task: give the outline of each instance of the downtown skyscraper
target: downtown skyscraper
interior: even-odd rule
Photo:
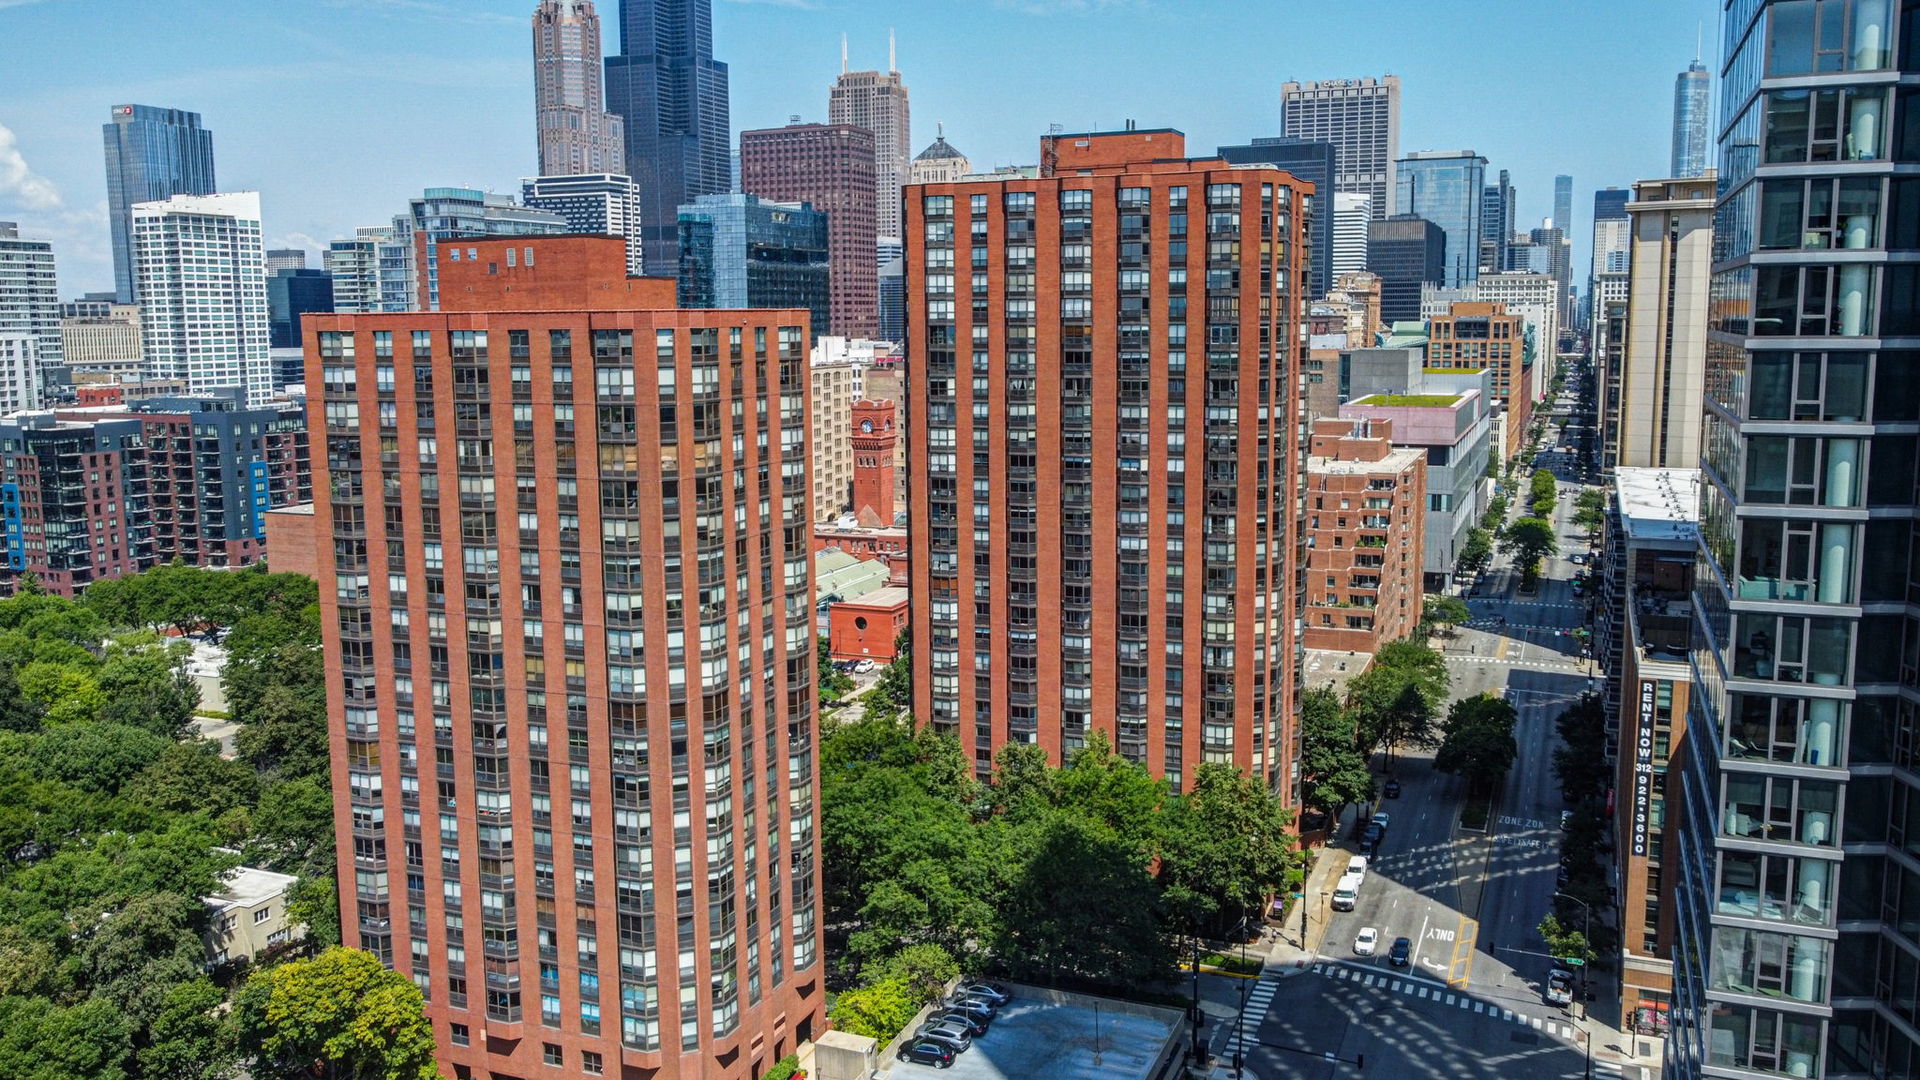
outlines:
[[[1388,75],[1380,78],[1347,79],[1284,83],[1282,87],[1282,135],[1291,138],[1333,143],[1336,149],[1336,171],[1331,191],[1369,195],[1373,217],[1377,220],[1405,211],[1396,202],[1396,162],[1399,158],[1400,82],[1397,76]],[[1324,205],[1331,205],[1324,189],[1315,196]]]
[[[542,0],[532,18],[533,48],[535,64],[535,100],[539,171],[544,177],[627,172],[621,116],[607,111],[604,104],[600,21],[591,0]]]
[[[1398,193],[1396,202],[1401,212],[1421,217],[1439,226],[1444,234],[1444,287],[1461,289],[1479,278],[1486,159],[1471,150],[1417,151],[1396,163]]]
[[[901,235],[901,191],[908,180],[913,158],[909,93],[897,68],[893,42],[890,34],[887,71],[848,71],[844,38],[842,44],[842,72],[829,93],[829,123],[864,127],[874,135],[876,211],[875,216],[876,235],[898,241]]]
[[[1134,129],[1043,138],[1040,176],[918,185],[907,189],[907,337],[917,365],[907,424],[912,536],[914,715],[959,738],[979,776],[988,774],[996,750],[1012,741],[1042,746],[1055,762],[1100,732],[1125,756],[1180,787],[1203,762],[1227,762],[1265,781],[1295,805],[1293,713],[1302,557],[1299,394],[1306,282],[1304,184],[1275,168],[1187,158],[1179,131]]]
[[[1709,108],[1712,77],[1699,59],[1695,59],[1688,68],[1676,77],[1673,108],[1670,176],[1674,178],[1689,178],[1702,175],[1709,167],[1708,150],[1712,119]]]
[[[132,235],[132,208],[135,204],[166,199],[176,194],[207,195],[216,191],[212,137],[196,112],[140,105],[114,105],[109,122],[103,125],[109,223],[114,257],[116,301],[126,305],[139,301]]]
[[[262,406],[273,394],[268,297],[259,193],[240,192],[211,195],[181,195],[132,207],[134,268],[140,285],[142,349],[150,376],[183,381],[189,394],[202,394],[219,387],[244,386],[248,406]]]
[[[1693,688],[1675,765],[1681,798],[1668,801],[1667,846],[1676,852],[1673,1028],[1665,1056],[1669,1077],[1906,1077],[1920,1068],[1920,947],[1913,913],[1920,902],[1920,870],[1913,861],[1920,767],[1920,619],[1912,538],[1920,507],[1914,484],[1920,324],[1920,237],[1901,208],[1910,196],[1900,170],[1919,164],[1912,95],[1901,87],[1920,72],[1915,8],[1868,0],[1828,4],[1729,0],[1725,6],[1718,214],[1707,329],[1699,553],[1691,606]]]
[[[806,312],[794,310],[678,310],[672,281],[627,277],[625,245],[613,237],[473,238],[476,256],[444,265],[442,312],[317,316],[307,347],[314,457],[328,462],[305,548],[325,582],[321,597],[345,944],[370,951],[421,985],[445,1075],[750,1080],[824,1029],[818,854]]]
[[[674,277],[677,272],[677,216],[679,206],[701,195],[728,192],[732,185],[728,66],[713,59],[711,0],[620,0],[621,53],[606,59],[606,107],[623,118],[627,174],[640,186],[645,267],[650,276]]]
[[[743,193],[771,201],[808,203],[827,214],[830,261],[830,333],[841,336],[872,338],[878,334],[878,291],[875,140],[871,130],[848,123],[820,124],[795,123],[783,127],[740,132],[741,185]]]

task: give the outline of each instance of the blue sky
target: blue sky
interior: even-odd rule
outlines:
[[[977,165],[1032,162],[1049,122],[1077,131],[1135,121],[1186,131],[1190,153],[1279,132],[1278,85],[1284,81],[1397,73],[1403,80],[1402,150],[1472,148],[1514,175],[1523,220],[1549,215],[1553,174],[1575,177],[1575,268],[1584,277],[1592,191],[1666,171],[1673,76],[1692,59],[1696,27],[1704,22],[1711,66],[1718,4],[1710,0],[714,0],[716,56],[730,65],[735,129],[780,125],[791,113],[822,120],[845,31],[855,68],[884,67],[890,26],[912,96],[915,149],[932,140],[936,120]],[[270,244],[314,246],[388,219],[425,186],[466,185],[513,192],[534,165],[528,0],[0,0],[0,40],[9,43],[0,72],[0,217],[58,242],[62,295],[111,287],[100,128],[113,104],[133,102],[198,110],[213,133],[221,188],[261,191]],[[600,0],[609,53],[618,48],[614,0]]]

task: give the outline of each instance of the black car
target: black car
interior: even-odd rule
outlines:
[[[900,1060],[932,1065],[943,1069],[951,1066],[955,1058],[955,1051],[949,1046],[929,1040],[922,1040],[903,1045],[897,1055]]]
[[[1383,788],[1383,793],[1386,798],[1395,799],[1401,797],[1401,785],[1397,779],[1388,779]]]
[[[1370,821],[1366,826],[1362,835],[1362,840],[1378,844],[1383,841],[1386,831],[1386,827],[1378,822]]]
[[[1410,963],[1411,942],[1409,938],[1403,936],[1395,939],[1390,948],[1389,959],[1391,965],[1397,967],[1408,967]]]
[[[1378,852],[1379,845],[1377,840],[1367,839],[1363,839],[1359,845],[1359,854],[1372,860]]]

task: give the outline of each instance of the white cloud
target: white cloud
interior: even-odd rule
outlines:
[[[0,202],[14,203],[26,209],[43,211],[56,209],[62,205],[61,193],[52,181],[33,172],[18,147],[16,135],[8,128],[0,124]]]

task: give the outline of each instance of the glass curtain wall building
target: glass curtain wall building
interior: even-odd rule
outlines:
[[[1416,152],[1397,162],[1398,204],[1402,212],[1419,216],[1439,226],[1445,237],[1443,285],[1448,288],[1460,288],[1478,280],[1486,159],[1469,150]]]
[[[1920,6],[1909,0],[1726,0],[1716,240],[1707,350],[1700,558],[1695,578],[1694,686],[1685,745],[1671,767],[1681,771],[1679,814],[1666,827],[1677,848],[1675,1009],[1667,1072],[1679,1077],[1907,1077],[1920,1068],[1920,783],[1914,773],[1920,706],[1920,582],[1915,582],[1916,439],[1920,437],[1920,267],[1905,261],[1920,245],[1920,179],[1900,174],[1920,159],[1920,88],[1903,85],[1920,66]]]

